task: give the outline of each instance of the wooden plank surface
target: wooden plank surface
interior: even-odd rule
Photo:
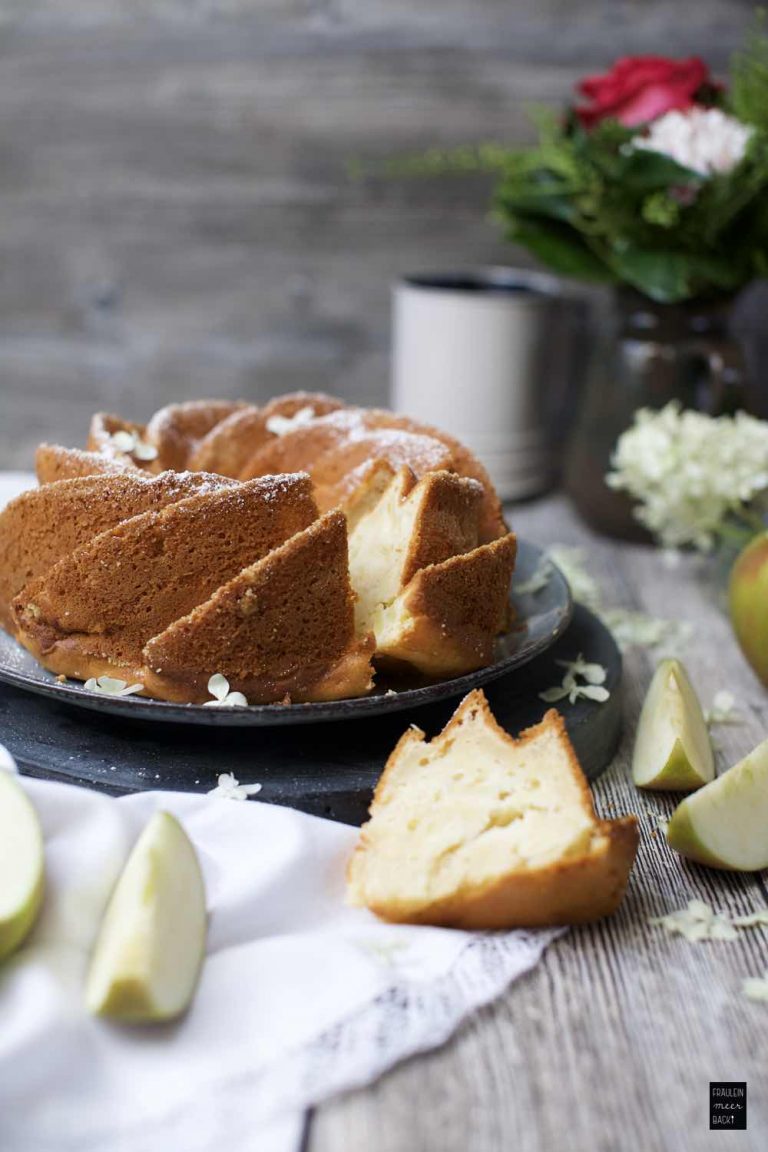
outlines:
[[[10,465],[28,466],[34,446],[55,425],[62,440],[79,443],[94,407],[113,407],[140,419],[167,401],[205,395],[261,397],[296,387],[321,387],[364,402],[381,402],[388,388],[389,286],[404,271],[526,260],[524,254],[503,244],[487,215],[489,183],[481,179],[350,178],[350,163],[376,164],[435,145],[530,139],[529,104],[562,102],[577,77],[628,51],[702,52],[721,70],[752,15],[748,0],[700,0],[694,22],[685,6],[650,0],[435,0],[418,6],[404,0],[71,0],[0,3],[0,451]]]
[[[760,876],[732,876],[686,864],[667,847],[656,820],[671,813],[675,800],[636,791],[629,778],[629,761],[638,711],[657,657],[645,650],[627,655],[625,670],[625,740],[614,764],[595,787],[598,809],[607,817],[635,811],[640,821],[641,845],[629,892],[618,914],[602,924],[576,929],[550,948],[537,969],[464,1027],[445,1049],[400,1066],[377,1085],[321,1107],[311,1119],[308,1152],[363,1149],[367,1152],[627,1152],[708,1152],[724,1148],[762,1152],[768,1142],[768,1006],[748,1001],[741,993],[741,979],[768,969],[768,929],[745,930],[736,941],[693,944],[648,925],[647,919],[684,906],[694,896],[733,914],[766,906],[766,889]],[[694,633],[681,651],[705,705],[724,687],[736,694],[746,723],[715,729],[721,770],[754,746],[768,731],[768,695],[743,661],[717,600],[717,586],[694,560],[669,570],[654,550],[616,545],[593,537],[577,523],[563,498],[554,498],[512,510],[515,529],[540,544],[565,543],[582,545],[588,567],[604,589],[606,605],[641,609],[656,616],[689,621]],[[748,1082],[748,1131],[725,1134],[707,1130],[710,1080]]]

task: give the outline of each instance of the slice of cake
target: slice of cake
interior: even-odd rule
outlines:
[[[126,520],[66,556],[39,578],[30,582],[12,604],[17,636],[50,671],[81,679],[108,675],[136,682],[142,678],[144,644],[209,597],[222,585],[307,526],[317,517],[309,479],[302,474],[267,478],[197,495]]]
[[[210,599],[146,644],[145,655],[148,672],[145,683],[151,694],[165,699],[200,702],[210,699],[206,684],[213,673],[223,673],[233,690],[243,692],[250,704],[290,701],[313,701],[361,696],[372,688],[372,636],[355,636],[352,592],[348,577],[346,524],[341,512],[330,512],[216,591]]]
[[[394,474],[367,512],[358,518],[349,543],[351,582],[357,596],[355,616],[360,631],[370,631],[375,613],[393,602],[419,570],[476,548],[478,544],[479,515],[483,491],[478,483],[447,472],[428,473],[419,482],[410,467],[404,467]],[[379,478],[377,473],[368,483],[374,485]]]
[[[634,816],[606,822],[596,817],[589,789],[571,745],[562,716],[552,709],[539,724],[513,740],[494,720],[482,691],[473,691],[463,701],[442,733],[428,743],[419,729],[407,731],[390,756],[374,795],[370,821],[364,826],[348,870],[349,902],[367,907],[385,920],[473,929],[500,929],[588,922],[612,913],[621,902],[637,849],[638,833]]]
[[[384,663],[404,664],[431,678],[458,676],[485,666],[492,661],[494,638],[508,626],[510,585],[516,557],[516,536],[511,533],[497,540],[418,571],[399,595],[388,605],[374,609],[370,623],[376,637],[377,659]]]
[[[60,560],[101,533],[125,520],[151,510],[157,510],[203,491],[215,491],[233,487],[236,482],[202,473],[163,473],[153,478],[134,470],[122,470],[112,474],[94,475],[58,481],[23,493],[7,505],[0,515],[0,625],[8,630],[12,627],[10,603],[26,584],[45,573]]]

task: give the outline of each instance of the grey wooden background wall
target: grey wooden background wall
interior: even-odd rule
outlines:
[[[375,162],[435,145],[524,138],[529,132],[525,103],[562,101],[577,76],[627,52],[703,53],[721,70],[748,25],[753,5],[745,0],[585,0],[65,0],[1,0],[0,5],[0,464],[25,466],[41,437],[81,443],[90,412],[102,406],[140,417],[167,400],[208,395],[264,396],[277,390],[320,387],[368,401],[386,397],[390,282],[403,270],[522,259],[503,245],[485,215],[487,189],[482,181],[350,180],[349,161]]]

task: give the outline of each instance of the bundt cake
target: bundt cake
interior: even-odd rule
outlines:
[[[412,725],[394,749],[376,788],[370,814],[348,868],[349,902],[367,907],[385,920],[471,929],[503,929],[588,922],[613,913],[623,897],[638,846],[638,830],[634,816],[604,822],[596,817],[588,787],[560,715],[552,709],[540,723],[513,740],[495,721],[482,691],[473,691],[462,702],[444,730],[430,742]]]
[[[195,401],[162,408],[144,425],[100,412],[91,421],[86,451],[43,443],[35,456],[40,488],[15,500],[0,517],[0,622],[51,671],[82,680],[105,675],[142,684],[146,694],[179,701],[202,701],[211,675],[220,672],[254,703],[281,699],[314,700],[359,695],[372,689],[371,659],[436,678],[468,672],[492,660],[494,638],[506,623],[516,540],[503,521],[499,501],[482,466],[453,438],[390,412],[354,408],[321,393],[294,393],[259,407],[239,401]]]

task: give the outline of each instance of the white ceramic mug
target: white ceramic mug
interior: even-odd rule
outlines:
[[[392,368],[392,405],[396,410],[439,427],[460,439],[483,461],[502,500],[520,499],[541,493],[551,486],[557,471],[552,415],[567,393],[561,284],[553,277],[521,270],[492,268],[474,272],[406,276],[394,288],[394,342]]]

